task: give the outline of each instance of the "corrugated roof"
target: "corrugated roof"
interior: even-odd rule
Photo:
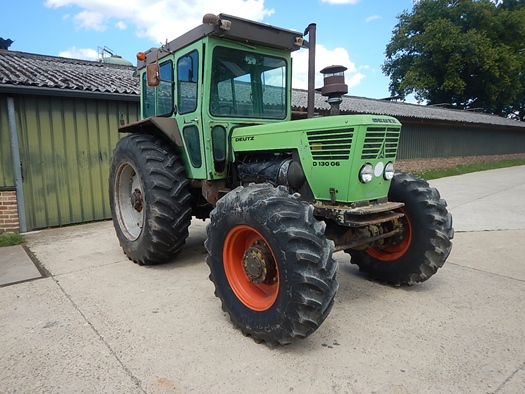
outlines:
[[[492,115],[461,110],[454,110],[445,108],[382,100],[351,96],[344,96],[340,108],[342,112],[386,115],[398,117],[420,119],[424,119],[436,121],[447,121],[477,124],[486,124],[502,126],[519,127],[525,128],[525,122],[522,122]],[[307,90],[294,89],[292,93],[292,102],[294,107],[301,108],[307,108]],[[326,101],[326,97],[322,97],[320,93],[316,92],[315,99],[315,108],[318,110],[329,110],[330,106]]]
[[[132,77],[135,67],[51,56],[4,50],[0,50],[0,85],[6,85],[49,88],[88,92],[115,93],[133,95],[139,95],[139,79]],[[423,119],[435,121],[446,121],[525,128],[525,123],[496,116],[466,111],[373,99],[350,96],[344,96],[341,108],[343,112],[387,115],[403,118]],[[293,89],[292,94],[292,108],[307,108],[307,90]],[[315,110],[329,110],[330,106],[322,95],[316,91],[315,100]]]
[[[88,92],[95,92],[129,94],[138,94],[139,84],[138,80],[132,77],[135,67],[118,65],[59,57],[47,56],[7,50],[0,50],[0,84],[72,90]]]

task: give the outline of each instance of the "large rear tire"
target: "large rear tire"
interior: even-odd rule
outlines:
[[[184,168],[172,146],[160,138],[149,135],[133,134],[121,139],[116,145],[111,162],[109,183],[111,212],[116,233],[125,254],[134,262],[140,264],[156,264],[170,261],[180,251],[186,240],[191,219],[190,194],[188,188],[189,183],[184,174]]]
[[[222,309],[228,313],[232,322],[246,335],[250,335],[257,342],[265,341],[268,345],[287,344],[298,338],[305,338],[316,330],[329,315],[338,286],[336,279],[337,264],[332,257],[333,243],[324,236],[325,223],[315,220],[312,206],[300,200],[296,195],[290,195],[285,187],[275,188],[267,183],[236,188],[220,200],[211,214],[211,221],[207,228],[208,239],[205,244],[208,251],[207,263],[210,268],[210,279],[215,285],[215,295],[222,300]]]
[[[435,188],[431,188],[427,182],[411,174],[396,172],[392,181],[388,197],[390,201],[402,202],[406,205],[399,210],[406,215],[401,219],[404,231],[395,244],[390,245],[384,248],[370,248],[366,250],[346,250],[351,256],[351,262],[359,266],[360,270],[366,272],[372,279],[396,285],[407,284],[409,285],[427,280],[442,267],[450,253],[452,247],[451,240],[454,234],[451,215],[446,208],[446,201],[440,198],[439,192]]]

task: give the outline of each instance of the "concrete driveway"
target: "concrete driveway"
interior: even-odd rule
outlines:
[[[43,231],[27,235],[28,246],[50,273],[50,277],[0,288],[0,393],[396,393],[525,393],[525,166],[441,179],[431,182],[448,202],[453,215],[456,232],[453,250],[448,262],[431,280],[417,286],[396,288],[369,281],[348,263],[349,258],[343,253],[335,254],[340,266],[338,278],[340,286],[332,312],[320,329],[307,339],[285,347],[271,348],[256,344],[232,326],[215,298],[205,262],[205,223],[194,220],[187,245],[177,261],[162,266],[142,267],[129,262],[120,249],[110,221]]]

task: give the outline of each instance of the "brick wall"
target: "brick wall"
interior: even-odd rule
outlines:
[[[16,191],[4,191],[0,190],[0,233],[9,232],[19,232],[19,220],[18,215],[16,195]]]
[[[458,165],[462,165],[486,163],[520,159],[525,159],[525,153],[517,153],[519,154],[496,155],[473,156],[440,158],[424,159],[400,160],[396,161],[396,168],[403,171],[422,171],[432,169],[452,168]]]

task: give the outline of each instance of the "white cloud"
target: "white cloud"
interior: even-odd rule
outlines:
[[[332,4],[355,4],[359,2],[361,0],[321,0],[322,2]]]
[[[103,14],[96,12],[87,11],[83,11],[75,15],[73,19],[79,28],[84,28],[93,30],[98,31],[105,31],[106,29],[105,22],[105,18]]]
[[[371,16],[365,19],[366,24],[367,23],[381,18],[382,17],[378,15],[375,15]]]
[[[317,44],[316,47],[315,88],[323,86],[323,77],[320,70],[328,66],[335,65],[341,65],[347,67],[345,74],[346,83],[350,89],[358,85],[366,76],[357,69],[355,63],[350,60],[348,52],[343,48],[337,48],[330,50],[321,45]],[[301,50],[292,54],[293,60],[293,77],[292,84],[293,88],[302,89],[307,89],[308,85],[308,50]]]
[[[345,81],[348,86],[350,93],[352,88],[358,86],[363,79],[367,77],[364,74],[360,73],[356,73],[354,74],[346,77],[345,80]]]
[[[202,16],[207,13],[228,13],[252,20],[260,21],[266,16],[273,14],[275,10],[264,7],[264,0],[225,0],[219,1],[211,0],[106,0],[47,0],[45,5],[50,8],[58,8],[70,6],[77,6],[83,10],[75,15],[73,19],[78,27],[100,31],[106,29],[112,18],[127,26],[132,25],[136,27],[138,36],[148,38],[156,43],[170,41],[202,23]]]
[[[122,21],[118,21],[115,25],[118,29],[123,30],[127,29],[127,25],[126,23]]]
[[[62,57],[78,59],[89,60],[98,60],[98,54],[96,50],[87,48],[77,48],[74,46],[67,50],[59,53],[58,56]]]

